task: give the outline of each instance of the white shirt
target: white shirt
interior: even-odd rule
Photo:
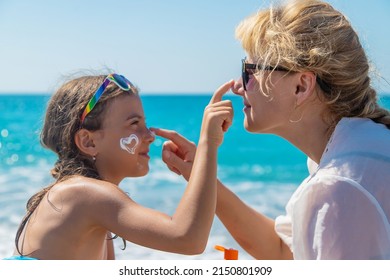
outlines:
[[[286,215],[277,217],[275,223],[275,230],[284,242],[290,247],[295,259],[390,259],[390,130],[385,126],[364,118],[343,118],[338,124],[323,154],[319,165],[308,158],[309,177],[305,179],[294,193],[286,206]]]

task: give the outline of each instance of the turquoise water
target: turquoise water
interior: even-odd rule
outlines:
[[[11,255],[13,250],[13,241],[16,229],[24,212],[27,199],[33,194],[51,182],[50,171],[55,160],[54,154],[42,148],[39,142],[39,132],[42,126],[46,104],[50,96],[46,95],[0,95],[0,258]],[[284,212],[284,206],[295,189],[307,175],[305,155],[283,139],[270,135],[257,135],[246,132],[243,127],[242,99],[236,96],[229,95],[225,98],[232,99],[235,112],[234,123],[225,136],[224,142],[219,150],[219,178],[245,201],[258,210],[273,218]],[[157,138],[150,148],[151,162],[150,172],[146,177],[126,179],[120,186],[136,201],[141,204],[169,214],[173,213],[185,188],[185,181],[168,170],[161,160],[161,150],[164,139]],[[144,95],[142,99],[146,117],[149,126],[176,130],[192,141],[197,142],[203,110],[209,101],[210,96],[200,95]],[[216,217],[205,254],[189,257],[152,250],[128,243],[126,251],[120,251],[121,241],[115,243],[117,258],[122,259],[222,259],[221,253],[212,248],[217,244],[240,249]],[[390,108],[390,97],[384,97],[380,100],[385,107]],[[250,259],[250,257],[240,250],[240,259]]]

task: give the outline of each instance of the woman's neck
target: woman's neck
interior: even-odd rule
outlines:
[[[330,125],[323,120],[322,114],[323,110],[317,110],[316,111],[314,107],[309,114],[305,114],[306,116],[302,118],[299,122],[290,122],[285,130],[281,133],[279,135],[287,140],[299,149],[315,162],[318,164],[320,161],[329,140],[332,131],[329,131]]]

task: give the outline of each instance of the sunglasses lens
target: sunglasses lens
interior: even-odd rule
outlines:
[[[245,84],[246,85],[249,81],[249,74],[246,70],[243,74],[243,80]]]
[[[245,68],[245,61],[243,58],[242,63],[242,80],[244,88],[246,91],[246,86],[248,78],[248,74]]]
[[[131,83],[123,76],[116,74],[112,74],[113,80],[120,88],[124,90],[128,90],[130,89]]]

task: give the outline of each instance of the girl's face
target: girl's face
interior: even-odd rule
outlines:
[[[245,114],[244,125],[245,129],[251,132],[260,133],[269,133],[278,134],[288,126],[290,116],[294,109],[295,101],[294,94],[294,88],[292,74],[288,74],[284,71],[266,71],[260,70],[262,73],[256,72],[249,75],[249,80],[246,86],[246,92],[242,85],[242,79],[237,80],[233,91],[237,94],[243,97],[244,107],[244,116]],[[249,58],[247,63],[254,63]]]
[[[149,146],[155,139],[154,134],[147,128],[143,108],[139,96],[131,94],[123,94],[111,101],[107,106],[101,130],[97,131],[97,137],[98,153],[96,157],[96,165],[101,176],[105,179],[118,183],[125,177],[134,177],[143,176],[147,174],[149,170]]]

